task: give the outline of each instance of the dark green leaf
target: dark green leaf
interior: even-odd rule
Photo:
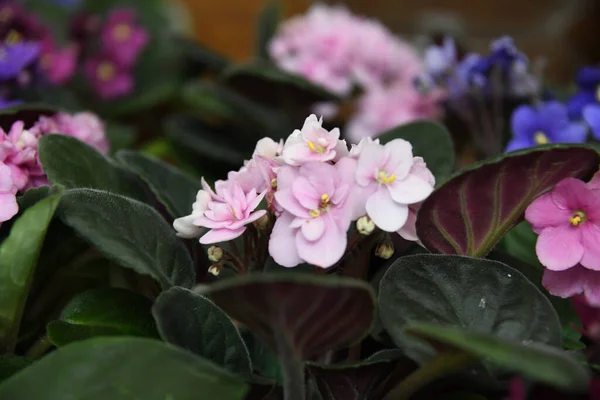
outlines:
[[[108,139],[110,143],[110,153],[111,155],[122,149],[131,148],[134,144],[136,140],[136,136],[137,132],[133,127],[112,122],[107,124],[106,128],[106,132]]]
[[[426,324],[416,324],[408,327],[408,333],[436,344],[450,345],[452,347],[494,364],[508,371],[521,374],[529,379],[545,383],[555,387],[571,390],[585,391],[589,381],[589,371],[563,350],[537,343],[533,343],[526,345],[518,342],[506,340],[489,334],[472,332],[455,327],[441,326]]]
[[[248,351],[238,331],[229,317],[208,299],[186,289],[175,287],[162,293],[156,301],[152,311],[161,336],[165,341],[177,345],[201,356],[241,376],[251,376],[252,368]]]
[[[16,340],[25,304],[34,275],[39,255],[48,227],[61,198],[60,193],[41,200],[36,204],[28,209],[13,225],[9,236],[0,246],[0,353],[13,351]]]
[[[92,244],[104,255],[125,267],[130,268],[141,274],[149,275],[158,280],[164,289],[174,286],[191,287],[195,282],[195,272],[189,252],[182,241],[176,237],[175,232],[157,212],[146,204],[118,195],[94,189],[73,189],[64,194],[59,213],[63,221]]]
[[[534,267],[538,267],[538,270],[542,271],[543,267],[537,257],[535,247],[536,249],[537,234],[534,233],[530,225],[527,221],[523,221],[510,230],[500,241],[499,246],[501,248],[507,253],[518,258]]]
[[[280,363],[276,353],[255,336],[252,332],[244,328],[240,328],[240,333],[249,352],[252,366],[255,373],[261,376],[280,384],[283,380],[282,370]]]
[[[39,155],[45,173],[51,183],[62,185],[69,189],[74,188],[91,188],[109,191],[138,199],[142,199],[137,182],[131,179],[127,172],[119,168],[111,161],[91,147],[75,138],[63,135],[47,135],[40,138],[39,149]]]
[[[23,369],[33,362],[24,357],[16,355],[10,354],[6,354],[4,355],[0,355],[0,382],[1,382],[13,375],[17,372]]]
[[[258,17],[257,30],[257,56],[265,60],[269,60],[268,47],[269,43],[275,34],[282,15],[282,5],[280,0],[266,0],[265,4]]]
[[[248,388],[243,381],[227,373],[209,362],[190,353],[167,345],[158,341],[138,338],[97,338],[71,344],[52,353],[0,384],[0,399],[52,400],[76,399],[97,400],[126,400],[137,399],[152,400],[179,399],[184,400],[207,399],[242,400]]]
[[[392,129],[385,132],[378,136],[382,144],[398,138],[406,140],[412,144],[414,156],[418,156],[423,157],[428,167],[435,176],[438,185],[447,179],[453,171],[455,164],[455,154],[453,142],[449,132],[444,126],[436,122],[423,120],[409,123]]]
[[[148,185],[152,191],[171,214],[175,218],[182,217],[190,214],[198,191],[202,188],[200,182],[174,167],[157,159],[149,157],[137,152],[127,151],[121,151],[116,158],[130,170],[140,176]]]
[[[22,196],[18,197],[19,211],[26,209],[34,205],[49,195],[51,191],[51,187],[47,186],[40,186],[42,187],[28,189]]]
[[[128,290],[116,288],[99,288],[86,291],[75,296],[63,310],[59,321],[51,321],[47,328],[49,339],[55,346],[62,346],[77,340],[83,340],[97,336],[126,335],[130,336],[157,337],[158,335],[151,313],[152,302],[148,299]]]
[[[407,355],[420,362],[430,359],[433,354],[432,349],[404,334],[405,326],[418,322],[434,323],[457,326],[477,332],[493,334],[503,339],[525,342],[535,341],[560,347],[562,343],[560,325],[557,315],[547,298],[519,272],[499,262],[458,256],[430,255],[418,255],[399,258],[389,269],[381,282],[378,300],[380,317],[385,328],[395,342]]]
[[[421,206],[417,220],[417,234],[426,248],[433,252],[483,257],[497,244],[501,237],[520,221],[528,205],[537,197],[547,191],[564,178],[573,177],[588,180],[597,170],[600,163],[600,154],[587,146],[553,145],[541,148],[511,153],[505,156],[476,165],[452,178],[435,191]]]

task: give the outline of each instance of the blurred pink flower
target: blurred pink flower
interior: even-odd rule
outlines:
[[[77,65],[78,52],[77,47],[73,44],[62,49],[57,48],[51,36],[47,36],[41,43],[40,56],[40,66],[44,74],[50,83],[57,85],[63,84],[72,78],[75,73]]]
[[[569,298],[581,294],[583,294],[590,305],[596,307],[600,307],[600,271],[592,270],[584,267],[579,264],[566,270],[555,271],[548,269],[544,269],[542,284],[552,295],[564,298]]]
[[[111,11],[101,33],[101,39],[104,51],[109,54],[114,61],[122,68],[129,69],[135,64],[140,54],[146,46],[149,40],[148,33],[146,29],[136,23],[137,17],[137,13],[134,9],[122,8]]]
[[[11,168],[0,162],[0,222],[7,221],[17,214],[18,210],[18,204],[16,200],[17,187],[13,183]]]
[[[25,190],[31,187],[40,186],[45,180],[45,175],[42,170],[38,160],[37,150],[40,134],[37,129],[26,130],[22,121],[18,121],[13,123],[8,133],[4,132],[0,127],[0,161],[10,168],[12,175],[12,181],[18,190]]]
[[[82,112],[74,114],[58,113],[53,118],[57,126],[56,132],[74,137],[95,148],[102,153],[107,154],[109,150],[109,144],[103,122],[96,114],[89,112]]]
[[[130,71],[121,69],[107,54],[100,54],[87,60],[84,66],[84,71],[86,76],[97,95],[102,99],[107,100],[125,96],[132,92],[134,85],[134,81]]]

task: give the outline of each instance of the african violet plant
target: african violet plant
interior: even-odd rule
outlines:
[[[423,121],[401,126],[373,140],[367,138],[349,148],[338,129],[329,130],[313,115],[283,140],[261,139],[247,163],[210,186],[163,162],[134,151],[123,150],[108,159],[105,148],[56,122],[51,130],[41,130],[42,124],[68,117],[37,116],[13,110],[1,118],[8,132],[2,154],[3,212],[10,208],[0,229],[0,399],[56,399],[72,398],[123,399],[133,396],[148,399],[410,399],[451,398],[519,399],[529,395],[586,396],[594,366],[595,318],[584,319],[584,329],[568,298],[583,292],[590,305],[598,304],[595,282],[598,265],[597,176],[600,154],[585,145],[551,145],[510,153],[454,172],[455,157],[450,136],[441,124]],[[531,228],[521,223],[524,216],[539,236],[535,255]]]

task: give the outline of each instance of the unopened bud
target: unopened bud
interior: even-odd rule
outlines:
[[[208,257],[210,261],[215,262],[215,263],[220,261],[223,256],[223,251],[220,247],[216,246],[211,246],[208,250]]]
[[[363,235],[370,235],[375,229],[375,225],[373,221],[367,216],[362,216],[357,220],[356,225],[358,232]]]
[[[269,215],[267,214],[265,214],[257,220],[254,223],[257,229],[262,230],[266,229],[268,227],[269,221]]]
[[[215,264],[210,267],[209,266],[208,272],[214,276],[219,276],[221,268],[221,265],[219,264]]]
[[[386,236],[386,240],[385,238],[377,247],[375,251],[375,255],[380,258],[384,259],[388,260],[387,259],[391,258],[395,251],[394,248],[393,244],[389,236]]]

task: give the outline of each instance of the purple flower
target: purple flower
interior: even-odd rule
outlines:
[[[106,55],[101,54],[86,61],[84,68],[85,75],[100,98],[105,99],[111,99],[121,97],[130,94],[133,89],[134,83],[133,78],[129,71],[121,69],[111,58]]]
[[[561,103],[552,101],[543,103],[536,107],[526,106],[520,106],[513,113],[511,122],[512,126],[513,138],[509,143],[506,149],[507,152],[520,149],[551,143],[582,143],[586,140],[587,132],[583,124],[569,122],[566,107]]]
[[[579,91],[568,100],[567,105],[570,119],[578,119],[582,117],[582,111],[586,106],[591,104],[600,103],[600,67],[587,66],[580,69],[577,74],[576,80]]]
[[[448,74],[455,66],[457,62],[457,52],[454,40],[448,37],[444,39],[442,46],[433,45],[428,47],[425,51],[424,56],[424,64],[429,74],[430,74],[436,79]]]
[[[111,12],[101,33],[101,39],[104,50],[123,68],[129,68],[134,65],[139,55],[146,46],[149,39],[147,30],[136,24],[137,15],[135,11],[131,9],[118,9]]]
[[[589,126],[591,130],[594,137],[600,140],[600,105],[594,105],[589,105],[584,108],[583,113],[583,117],[585,121]]]
[[[37,60],[40,48],[38,44],[33,42],[21,42],[12,44],[0,46],[0,80],[6,80],[15,78],[27,67]]]

